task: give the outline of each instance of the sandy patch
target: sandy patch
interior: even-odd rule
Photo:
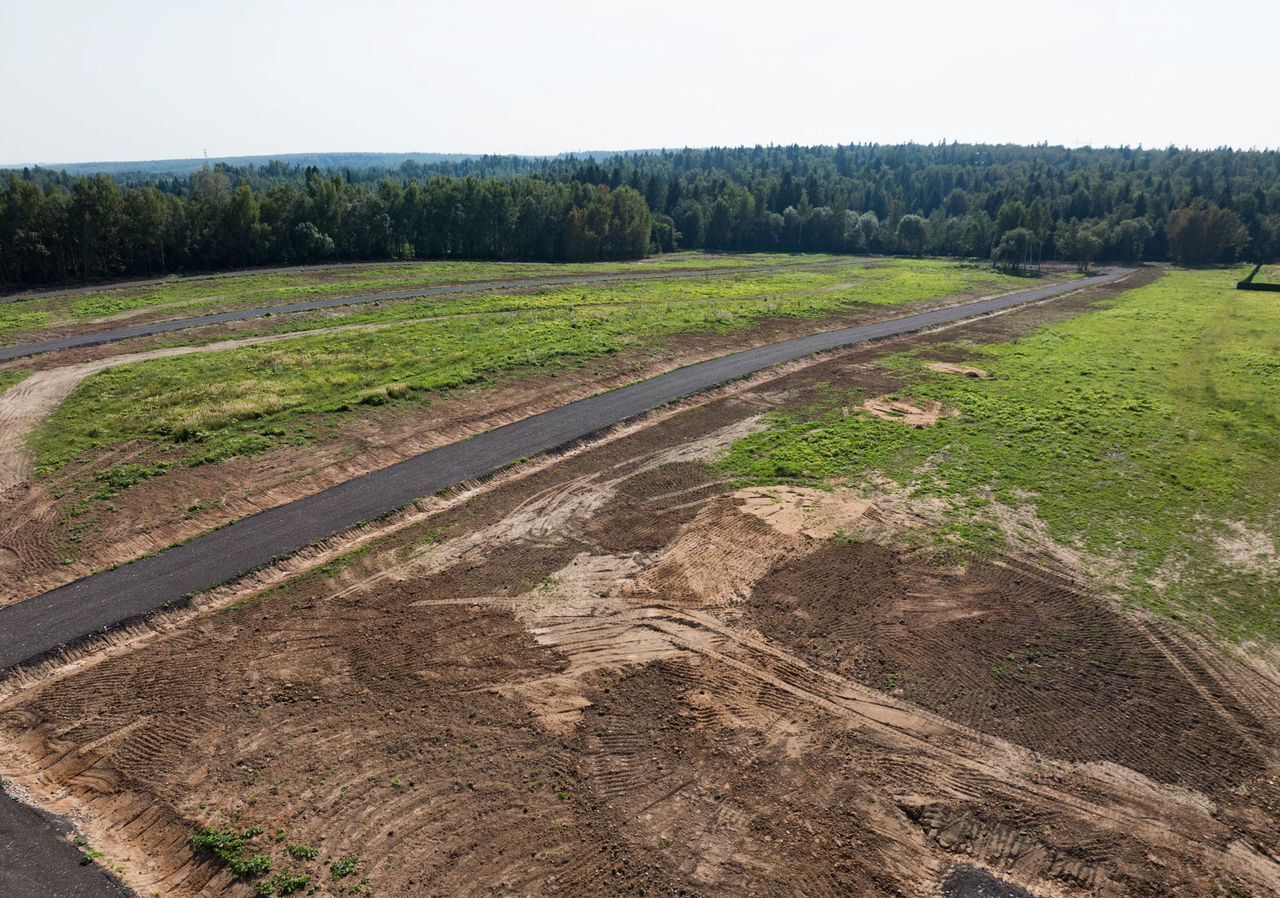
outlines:
[[[862,409],[876,417],[901,423],[914,428],[921,429],[933,426],[941,419],[959,416],[959,411],[932,400],[915,400],[897,399],[887,396],[868,400],[862,405]]]
[[[1280,562],[1273,539],[1264,532],[1250,528],[1242,522],[1225,522],[1228,532],[1214,536],[1215,551],[1223,564],[1235,570],[1260,574],[1280,574]]]
[[[977,378],[987,378],[991,376],[989,372],[979,368],[944,362],[933,362],[926,365],[927,369],[935,372]]]
[[[740,490],[730,495],[738,500],[740,510],[761,519],[776,531],[785,535],[799,534],[814,539],[824,539],[853,531],[874,507],[872,502],[847,490],[826,491],[803,487],[776,486]]]

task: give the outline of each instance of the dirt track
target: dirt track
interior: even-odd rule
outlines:
[[[931,525],[931,507],[896,497],[733,489],[707,462],[777,408],[804,409],[829,383],[877,394],[893,387],[868,348],[738,390],[469,496],[378,543],[358,557],[264,594],[227,594],[231,606],[109,652],[83,654],[73,667],[0,701],[0,766],[51,807],[77,815],[91,841],[143,891],[173,897],[245,894],[186,844],[193,827],[236,819],[322,850],[308,870],[332,893],[326,861],[357,853],[376,895],[700,895],[1203,896],[1263,896],[1280,891],[1280,687],[1275,680],[1164,623],[1126,614],[1084,590],[1048,547],[956,568],[899,548],[903,534]],[[1049,305],[963,326],[944,338],[1002,338],[1060,311]],[[832,543],[833,528],[860,538]],[[940,334],[912,340],[925,350]]]
[[[196,346],[176,347],[115,355],[102,359],[40,370],[32,373],[12,388],[0,394],[0,493],[29,479],[35,455],[27,444],[30,434],[63,403],[84,379],[114,367],[150,360],[198,353],[223,351],[241,347],[282,341],[299,337],[295,333],[219,341]],[[356,325],[315,329],[306,333],[314,335],[352,330],[375,330],[382,325]]]

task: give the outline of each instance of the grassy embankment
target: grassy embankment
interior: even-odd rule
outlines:
[[[831,257],[816,255],[774,256],[756,254],[728,257],[683,254],[637,263],[564,263],[428,262],[400,265],[368,265],[345,268],[179,280],[145,287],[125,287],[62,295],[39,296],[0,303],[0,340],[6,343],[21,342],[20,336],[55,327],[98,321],[132,312],[162,307],[175,316],[361,294],[400,291],[453,283],[631,272],[648,272],[821,262]]]
[[[903,383],[902,396],[938,400],[962,412],[930,429],[914,430],[858,412],[778,421],[774,428],[736,444],[725,465],[744,479],[822,484],[837,478],[867,484],[868,475],[884,474],[917,495],[943,498],[951,508],[943,537],[976,552],[989,551],[1003,543],[996,503],[1015,508],[1030,504],[1054,540],[1106,561],[1122,594],[1152,611],[1193,620],[1197,626],[1233,640],[1280,637],[1280,569],[1273,546],[1280,537],[1280,464],[1280,305],[1272,295],[1234,290],[1241,271],[1173,271],[1158,282],[1119,296],[1108,308],[1051,326],[1015,342],[970,347],[972,362],[995,376],[982,380],[935,373],[923,367],[930,353],[896,355],[887,361]],[[862,396],[833,400],[853,407]]]
[[[897,305],[967,290],[1000,290],[1020,287],[1025,282],[981,269],[927,261],[900,262],[872,269],[857,265],[712,279],[567,289],[526,297],[492,297],[467,303],[528,304],[517,314],[476,314],[430,321],[404,320],[393,329],[309,335],[279,343],[137,363],[107,371],[86,380],[35,437],[40,473],[50,473],[86,453],[136,439],[151,441],[173,465],[207,462],[306,437],[294,426],[302,415],[345,412],[359,406],[430,400],[444,390],[523,370],[551,370],[631,348],[660,348],[664,339],[680,333],[742,330],[761,318],[819,316],[864,303]],[[343,321],[367,322],[406,312],[387,308],[349,316]]]

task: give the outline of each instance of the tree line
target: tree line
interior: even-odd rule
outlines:
[[[205,167],[185,177],[152,177],[141,171],[83,177],[37,168],[0,174],[0,279],[10,285],[327,260],[488,259],[575,260],[627,259],[680,249],[927,254],[985,258],[1014,269],[1029,259],[1067,259],[1086,267],[1095,260],[1165,260],[1197,264],[1280,258],[1280,155],[1277,151],[1106,149],[943,144],[937,145],[719,148],[544,159],[494,156],[383,168],[324,170],[274,161],[261,165]]]

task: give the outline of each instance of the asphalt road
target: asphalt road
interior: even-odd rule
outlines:
[[[516,461],[579,440],[662,405],[814,353],[905,334],[1057,296],[1084,286],[1077,281],[779,342],[689,366],[515,422],[345,482],[304,499],[273,508],[154,555],[88,577],[0,610],[0,671],[58,650],[62,646],[183,602],[186,596],[232,580],[279,558],[461,482],[486,476]],[[1124,269],[1089,280],[1089,286],[1107,282],[1129,273]]]
[[[157,554],[0,609],[0,671],[184,601],[185,596],[231,580],[283,556],[461,482],[490,474],[520,459],[579,440],[662,405],[811,354],[923,330],[1049,298],[1123,277],[1130,270],[1117,270],[1084,283],[1073,282],[785,341],[700,363],[553,410],[423,454],[292,503],[271,509]],[[79,852],[60,837],[52,822],[9,797],[0,794],[0,894],[7,898],[115,898],[131,894],[94,865],[79,866]]]
[[[47,817],[7,796],[0,793],[0,895],[4,898],[125,898],[134,894],[121,885],[98,864],[80,865],[81,852],[61,835],[70,828],[58,825]]]
[[[350,296],[261,307],[147,323],[31,343],[0,347],[0,362],[56,351],[95,346],[164,333],[230,322],[277,315],[386,301],[509,290],[573,285],[750,274],[816,267],[831,266],[833,262],[795,263],[797,264],[689,270],[641,272],[517,279],[499,282],[480,282],[384,293]]]

